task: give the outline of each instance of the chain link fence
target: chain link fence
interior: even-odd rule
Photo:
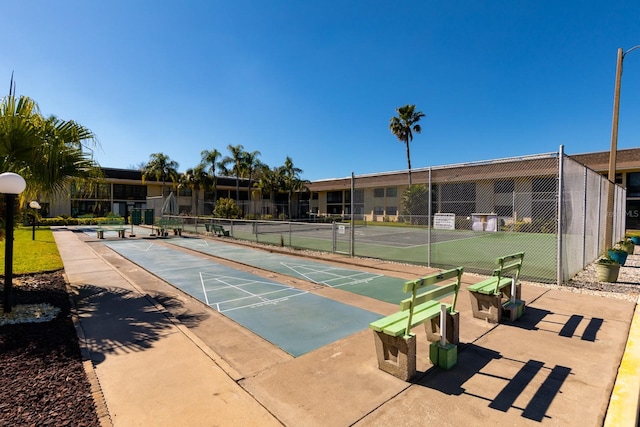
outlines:
[[[564,283],[623,237],[625,232],[625,190],[564,154],[561,147],[559,152],[522,157],[412,170],[411,174],[412,186],[408,185],[407,172],[356,176],[331,183],[332,188],[318,193],[311,201],[309,209],[314,215],[306,221],[269,221],[202,218],[186,220],[196,227],[196,232],[205,232],[205,222],[217,223],[227,227],[232,237],[262,243],[346,254],[442,268],[462,266],[469,272],[492,274],[496,258],[518,252],[525,252],[522,274],[523,279],[552,283]],[[611,233],[611,241],[606,241],[608,225]],[[610,205],[613,211],[606,214]]]

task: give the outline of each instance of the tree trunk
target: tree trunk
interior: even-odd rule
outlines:
[[[406,151],[408,166],[408,171],[409,187],[413,186],[412,185],[411,166],[410,153],[409,142],[407,141],[405,141],[406,145]]]

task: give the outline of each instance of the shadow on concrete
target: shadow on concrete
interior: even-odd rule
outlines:
[[[73,285],[72,290],[86,346],[90,354],[91,360],[97,364],[104,360],[107,355],[143,351],[152,347],[156,341],[173,332],[172,329],[175,325],[167,314],[156,307],[153,300],[147,296],[136,293],[118,287],[106,288],[90,285]],[[183,320],[188,323],[196,324],[200,319],[184,315]],[[177,307],[180,303],[173,300],[172,304]],[[166,297],[164,303],[169,303],[170,298]]]
[[[157,294],[153,296],[154,300],[161,305],[178,320],[185,326],[189,328],[197,326],[202,322],[211,317],[211,315],[203,312],[196,314],[188,310],[184,304],[181,301],[170,295],[162,293],[164,294]]]
[[[552,314],[552,312],[548,310],[527,306],[524,312],[520,318],[515,321],[511,322],[507,320],[503,321],[502,324],[518,328],[529,330],[539,330],[538,324],[548,315]]]
[[[473,376],[479,374],[482,369],[493,360],[503,358],[498,352],[472,344],[458,345],[458,360],[456,366],[450,370],[446,371],[434,367],[425,372],[423,376],[414,381],[415,384],[434,389],[449,395],[460,395],[465,393],[464,384]]]
[[[521,417],[540,422],[545,418],[549,407],[559,392],[565,380],[571,373],[571,368],[563,366],[545,367],[543,362],[536,360],[529,360],[525,362],[509,359],[509,361],[523,364],[517,373],[511,377],[481,371],[492,362],[504,358],[498,352],[472,344],[468,344],[459,349],[457,366],[447,371],[437,368],[433,368],[424,373],[422,377],[416,380],[414,384],[434,389],[449,395],[459,395],[466,394],[488,401],[488,407],[502,412],[506,412],[513,408],[521,411]],[[491,399],[467,391],[464,386],[471,378],[478,375],[487,376],[507,382],[503,388]],[[525,407],[516,407],[515,402],[538,375],[547,375],[544,380]]]

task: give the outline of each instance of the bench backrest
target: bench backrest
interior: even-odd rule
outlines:
[[[157,221],[158,226],[159,225],[171,227],[169,226],[181,226],[182,224],[181,220],[175,219],[170,219],[162,218]]]
[[[410,281],[405,283],[403,287],[404,292],[411,293],[411,297],[405,300],[400,303],[400,310],[403,311],[409,310],[409,314],[408,318],[406,332],[411,329],[413,313],[414,308],[419,305],[428,301],[444,299],[449,296],[453,295],[453,299],[450,310],[451,313],[455,312],[455,306],[463,272],[463,268],[459,267]],[[438,283],[456,278],[454,281],[445,285],[435,286]]]
[[[519,277],[521,270],[524,256],[525,252],[518,252],[520,253],[511,254],[503,257],[499,257],[496,262],[499,267],[493,271],[493,276],[497,276],[498,280],[497,280],[495,293],[499,292],[498,288],[501,280],[507,272],[518,284]]]
[[[100,225],[124,225],[124,219],[111,218],[107,219],[99,220],[98,223]]]

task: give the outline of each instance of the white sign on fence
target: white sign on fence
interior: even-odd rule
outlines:
[[[455,214],[451,213],[436,213],[434,216],[434,220],[433,229],[440,229],[455,230]]]

